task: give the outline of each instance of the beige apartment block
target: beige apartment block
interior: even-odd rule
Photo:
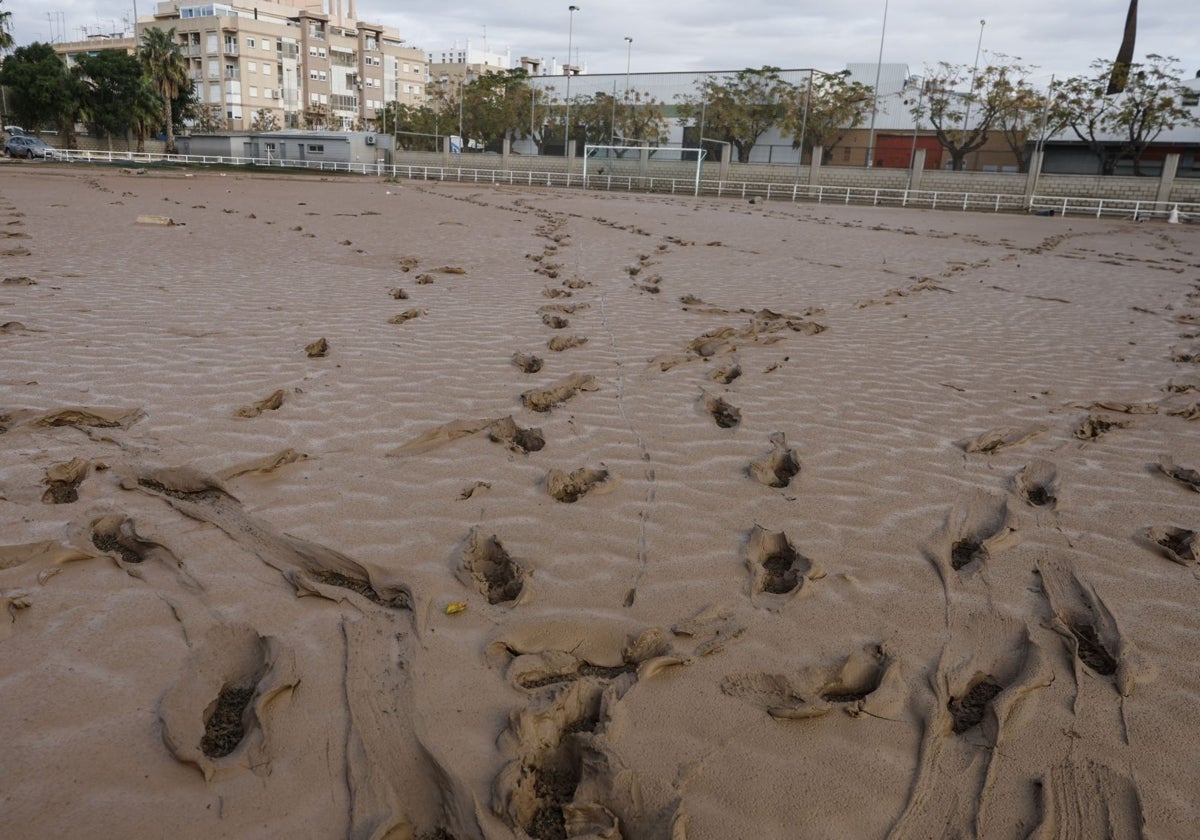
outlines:
[[[188,5],[177,1],[159,3],[152,19],[138,20],[138,36],[147,28],[174,29],[201,104],[216,107],[230,130],[250,130],[260,109],[272,112],[280,128],[349,130],[369,126],[389,102],[417,105],[424,102],[427,60],[424,51],[405,43],[396,29],[355,19],[354,0],[280,0],[250,4],[245,2]]]

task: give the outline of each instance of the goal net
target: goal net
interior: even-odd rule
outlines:
[[[684,180],[690,183],[694,194],[698,195],[706,150],[700,148],[680,147],[609,145],[585,144],[583,166],[584,187],[599,186],[603,188],[649,188],[654,180],[666,182]]]

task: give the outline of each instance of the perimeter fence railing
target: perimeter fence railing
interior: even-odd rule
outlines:
[[[795,202],[806,201],[829,204],[885,206],[984,212],[1027,212],[1042,215],[1067,215],[1137,219],[1165,218],[1200,222],[1200,203],[1168,202],[1129,199],[951,191],[705,179],[696,182],[695,178],[613,174],[589,175],[565,171],[532,171],[440,165],[321,161],[210,155],[187,155],[137,152],[57,150],[56,159],[71,162],[131,165],[171,165],[205,167],[237,167],[361,175],[397,179],[536,187],[558,187],[610,191],[696,195]]]

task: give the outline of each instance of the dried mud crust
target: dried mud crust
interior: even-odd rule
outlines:
[[[562,470],[554,469],[550,470],[546,478],[547,493],[557,501],[565,503],[574,503],[599,485],[609,480],[609,470],[602,468],[581,468],[568,473]]]
[[[243,548],[280,572],[297,590],[322,596],[338,601],[347,600],[342,592],[350,592],[378,605],[393,609],[408,609],[412,602],[411,592],[403,584],[376,585],[366,568],[353,559],[329,547],[279,532],[266,521],[247,514],[238,499],[228,492],[216,477],[187,468],[146,470],[136,476],[135,486],[166,499],[174,507],[189,517],[215,525]]]
[[[852,717],[863,715],[894,719],[906,701],[908,689],[901,675],[899,662],[883,645],[873,644],[853,652],[835,663],[805,666],[793,674],[775,674],[763,672],[736,673],[726,676],[719,685],[724,695],[744,699],[765,710],[770,716],[779,720],[807,720],[823,716],[837,709]]]
[[[401,592],[385,600],[371,585],[368,581],[356,578],[334,571],[326,569],[322,569],[308,572],[314,580],[324,584],[349,590],[356,593],[381,606],[397,609],[411,609],[411,600],[407,593]]]
[[[69,504],[78,501],[79,496],[78,489],[89,471],[90,464],[87,460],[80,458],[73,458],[68,462],[54,465],[47,469],[43,483],[47,486],[42,498],[43,503],[50,504]]]
[[[719,397],[707,395],[703,398],[705,408],[717,426],[724,429],[734,428],[741,423],[741,410]]]
[[[1193,564],[1197,560],[1196,549],[1196,532],[1189,529],[1172,526],[1154,526],[1146,529],[1145,535],[1159,550],[1162,555],[1173,562],[1186,566]]]
[[[527,573],[521,565],[509,555],[495,535],[485,537],[475,528],[469,535],[460,560],[458,575],[463,582],[476,587],[486,598],[490,605],[517,603],[524,592]]]
[[[133,520],[120,514],[113,514],[96,519],[91,526],[91,542],[97,549],[118,555],[124,563],[137,565],[155,556],[167,561],[177,562],[175,556],[163,546],[155,542],[145,539],[138,534]]]
[[[1134,644],[1124,636],[1113,614],[1094,588],[1076,573],[1070,562],[1050,557],[1037,565],[1044,593],[1053,614],[1052,628],[1063,638],[1078,664],[1075,669],[1077,685],[1080,678],[1080,669],[1085,668],[1108,680],[1121,698],[1122,718],[1124,714],[1124,698],[1131,696],[1139,679],[1145,676],[1144,660]]]
[[[784,432],[775,432],[768,437],[773,449],[751,462],[748,468],[749,474],[760,483],[773,488],[785,488],[802,469],[795,449],[789,447]]]
[[[207,779],[247,772],[260,772],[269,766],[271,755],[269,734],[272,726],[272,712],[277,704],[286,700],[300,680],[292,651],[277,638],[260,636],[251,628],[238,624],[217,624],[196,638],[175,684],[161,697],[158,713],[164,745],[178,761],[196,766]]]
[[[524,406],[532,411],[545,413],[576,396],[580,391],[597,391],[594,375],[580,373],[574,373],[543,388],[532,389],[523,393],[521,399]]]
[[[1009,523],[1011,518],[1006,497],[993,495],[977,490],[966,494],[956,500],[930,551],[932,561],[944,569],[966,575],[972,574],[981,568],[993,557],[1018,543],[1019,537]]]
[[[1058,471],[1054,464],[1035,457],[1034,460],[1022,467],[1013,480],[1014,489],[1019,497],[1034,508],[1043,508],[1054,510],[1058,505]]]
[[[753,601],[763,596],[765,605],[779,605],[779,600],[792,597],[800,593],[807,583],[824,577],[825,573],[819,564],[798,551],[784,532],[770,532],[756,525],[751,532],[746,546],[745,559],[751,574],[751,596]]]

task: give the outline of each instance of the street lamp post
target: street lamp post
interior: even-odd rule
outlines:
[[[571,60],[573,31],[573,14],[581,8],[575,5],[569,5],[569,31],[567,61],[565,67],[567,73],[566,94],[565,131],[564,156],[570,156],[570,136],[571,132],[570,117],[570,90],[572,70]]]
[[[880,46],[877,64],[877,70],[874,88],[872,92],[873,96],[871,119],[868,143],[866,164],[868,168],[873,167],[874,148],[875,126],[877,111],[878,91],[881,75],[881,69],[884,46],[888,8],[888,0],[885,0],[885,5],[882,24]]]

